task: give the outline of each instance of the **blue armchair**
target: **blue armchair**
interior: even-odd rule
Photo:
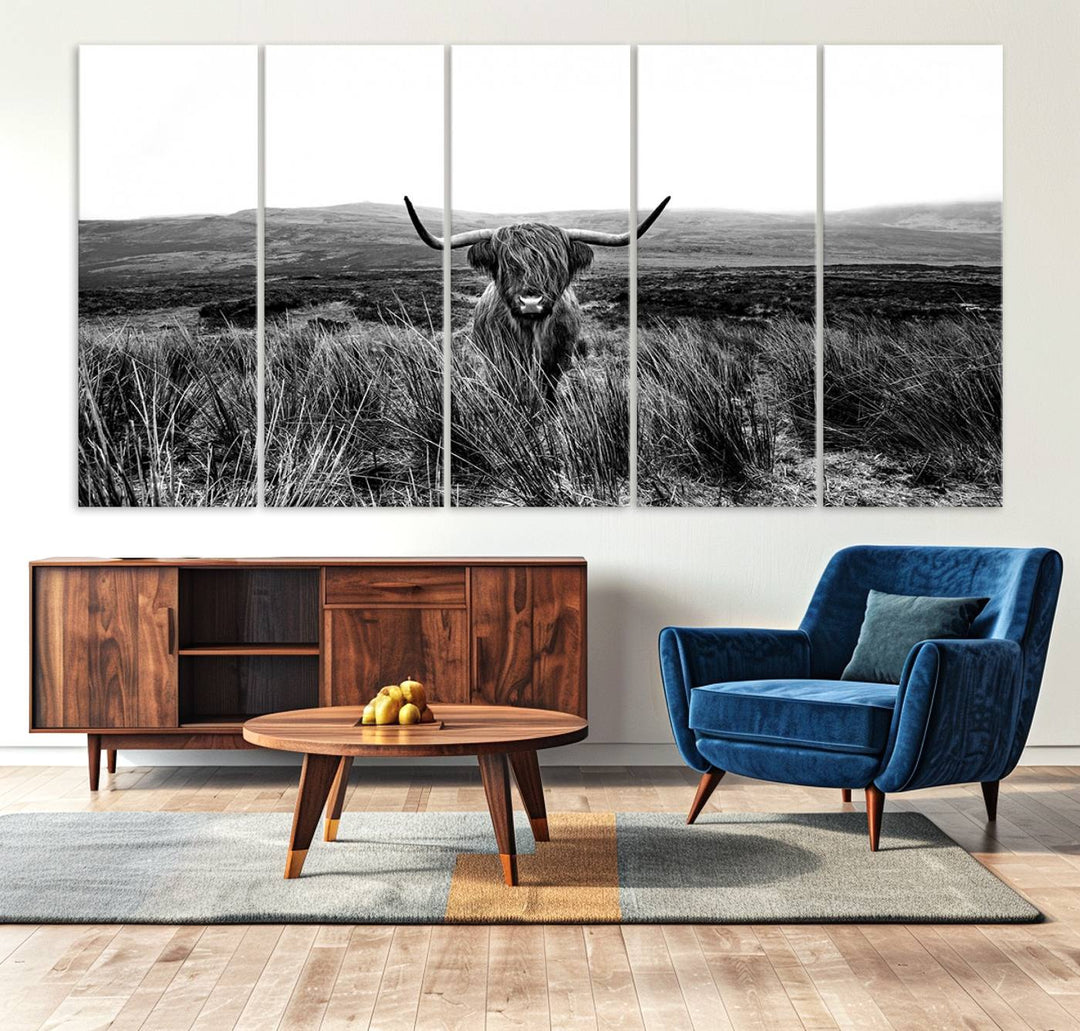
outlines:
[[[840,551],[829,562],[798,630],[665,628],[659,636],[661,672],[674,737],[684,762],[702,774],[687,822],[692,824],[727,771],[755,778],[809,786],[841,788],[846,802],[853,787],[865,789],[871,851],[878,848],[885,794],[948,784],[980,781],[989,820],[995,820],[999,783],[1016,765],[1028,735],[1040,687],[1062,572],[1061,555],[1049,549],[857,546]],[[990,599],[971,625],[971,638],[921,641],[909,653],[899,685],[840,680],[856,646],[870,589],[892,594],[986,597]]]

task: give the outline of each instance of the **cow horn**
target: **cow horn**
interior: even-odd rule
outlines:
[[[566,229],[569,239],[599,246],[628,246],[631,237],[631,233],[608,233],[590,230],[576,229]],[[668,195],[639,225],[636,232],[636,238],[642,237],[659,217],[671,199]]]
[[[423,242],[433,249],[442,250],[447,246],[444,238],[434,236],[429,232],[420,219],[409,197],[405,195],[404,200],[409,216],[418,235]],[[449,247],[454,249],[468,246],[488,239],[494,234],[492,229],[480,229],[455,234],[450,237]]]

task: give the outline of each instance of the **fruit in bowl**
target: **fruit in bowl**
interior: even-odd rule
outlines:
[[[435,717],[428,705],[425,688],[421,682],[410,677],[397,684],[386,685],[365,705],[360,723],[366,726],[408,726],[435,722]]]

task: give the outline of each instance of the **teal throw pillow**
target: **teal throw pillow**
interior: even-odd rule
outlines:
[[[872,590],[868,594],[864,619],[853,655],[841,676],[842,680],[899,684],[907,655],[913,646],[923,640],[969,637],[972,622],[987,603],[989,598],[894,595]]]

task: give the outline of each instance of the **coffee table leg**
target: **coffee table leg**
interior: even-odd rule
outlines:
[[[523,803],[529,818],[535,840],[540,843],[549,841],[546,807],[537,754],[535,751],[510,753],[509,758]]]
[[[290,839],[284,877],[288,879],[299,877],[316,827],[327,800],[331,785],[339,766],[339,757],[319,754],[305,754]]]
[[[507,757],[503,752],[478,755],[479,767],[503,867],[505,883],[513,887],[518,882],[516,849]]]
[[[324,841],[331,842],[336,840],[339,822],[348,785],[349,776],[353,763],[353,756],[343,756],[340,760],[329,795],[329,799],[327,803],[324,837]]]

